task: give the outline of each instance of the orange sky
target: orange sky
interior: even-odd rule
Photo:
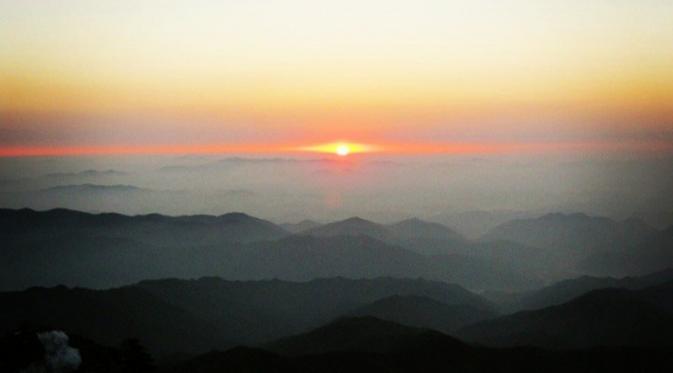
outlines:
[[[275,153],[347,139],[379,147],[379,151],[402,153],[437,153],[561,151],[670,152],[673,135],[673,3],[659,0],[594,2],[574,0],[541,2],[532,0],[486,1],[345,1],[329,5],[300,0],[224,4],[202,1],[183,3],[75,0],[67,2],[4,2],[0,8],[0,156],[133,153]]]
[[[350,154],[369,153],[400,155],[445,154],[463,155],[468,154],[527,154],[577,152],[585,154],[616,154],[620,153],[641,154],[673,154],[673,143],[666,141],[648,141],[646,142],[594,142],[538,143],[441,143],[437,144],[419,143],[403,143],[367,144],[342,142]],[[179,154],[282,154],[323,153],[335,155],[339,152],[335,143],[307,145],[260,144],[168,145],[109,146],[9,146],[0,148],[0,157],[47,156],[119,155]]]

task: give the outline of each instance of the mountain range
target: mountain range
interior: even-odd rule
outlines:
[[[489,309],[481,308],[466,304],[458,304],[450,305],[425,296],[411,295],[393,295],[358,308],[350,313],[354,316],[369,316],[384,320],[392,321],[404,325],[431,329],[447,333],[453,333],[462,326],[472,324],[478,321],[494,318],[496,313]]]
[[[325,225],[294,235],[273,223],[241,213],[231,213],[219,216],[198,215],[173,217],[156,214],[132,216],[117,214],[94,214],[62,209],[40,212],[26,209],[18,210],[2,209],[0,213],[0,236],[7,248],[0,253],[0,277],[3,290],[14,290],[34,286],[64,285],[103,288],[122,285],[152,278],[220,276],[230,279],[250,280],[276,278],[288,280],[308,280],[321,277],[342,276],[355,278],[385,276],[420,277],[460,283],[469,288],[528,289],[540,284],[535,273],[523,273],[515,268],[526,269],[511,261],[499,261],[498,256],[481,255],[448,228],[418,220],[411,220],[395,224],[395,229],[357,218]],[[445,252],[434,256],[426,242],[431,242],[435,250]],[[519,245],[508,244],[515,252]]]
[[[470,345],[445,334],[427,329],[410,327],[370,317],[354,318],[342,318],[308,332],[280,339],[259,348],[238,347],[225,351],[213,351],[166,367],[164,371],[176,373],[254,372],[330,372],[361,371],[384,372],[433,372],[448,371],[471,372],[566,372],[570,371],[585,372],[654,372],[665,371],[673,365],[673,359],[667,350],[644,350],[636,348],[607,348],[587,350],[547,351],[534,348],[488,348]]]
[[[639,290],[631,290],[612,288],[594,290],[562,304],[531,311],[523,311],[474,324],[458,331],[457,335],[465,340],[489,346],[536,346],[548,348],[587,348],[599,346],[635,346],[655,348],[671,348],[673,344],[673,281]]]
[[[241,213],[219,215],[168,216],[156,214],[131,216],[110,213],[94,214],[62,209],[45,211],[0,209],[0,237],[7,247],[0,252],[0,290],[15,290],[35,286],[65,285],[104,288],[123,285],[153,278],[218,276],[238,280],[280,279],[302,281],[323,277],[341,276],[354,278],[383,276],[418,277],[457,283],[474,290],[517,292],[535,289],[547,282],[552,282],[582,274],[593,274],[592,268],[603,268],[613,276],[637,275],[673,267],[673,230],[656,231],[633,221],[622,223],[579,215],[546,216],[528,221],[516,221],[497,228],[480,241],[469,241],[445,226],[416,219],[385,225],[358,218],[320,225],[310,223],[294,234],[274,223]],[[564,232],[559,239],[541,247],[529,246],[543,241],[521,239],[515,234],[495,234],[502,231],[517,232],[520,226],[529,227],[543,237],[546,229]],[[584,233],[587,242],[599,236],[610,236],[602,242],[614,242],[614,246],[570,247],[581,240],[573,237]],[[587,221],[600,228],[584,229],[577,221]],[[505,239],[516,239],[524,242],[512,242]],[[528,228],[520,230],[523,235]]]
[[[421,280],[385,278],[356,280],[337,278],[314,280],[309,282],[261,281],[240,282],[211,278],[203,278],[198,280],[166,280],[144,281],[137,284],[114,289],[96,290],[60,286],[51,288],[32,288],[22,291],[0,293],[0,304],[7,305],[0,308],[0,334],[13,330],[27,324],[63,329],[108,345],[118,344],[125,337],[140,336],[154,352],[160,354],[204,352],[211,348],[224,348],[243,343],[259,343],[306,330],[368,306],[378,300],[397,295],[423,297],[450,307],[467,307],[476,313],[469,319],[458,313],[453,321],[449,315],[443,319],[454,327],[463,326],[469,321],[480,320],[493,315],[494,305],[457,285]]]
[[[664,283],[673,280],[673,269],[670,268],[643,276],[626,277],[622,278],[582,276],[578,278],[563,280],[540,289],[514,294],[498,294],[494,296],[484,295],[489,299],[498,304],[501,310],[511,311],[539,309],[563,303],[593,290],[608,288],[615,288],[637,290]]]
[[[388,278],[364,279],[327,278],[305,282],[269,281],[228,281],[217,278],[151,280],[119,288],[96,290],[61,286],[0,293],[0,344],[4,343],[2,334],[13,340],[17,330],[66,330],[83,349],[83,357],[91,367],[118,364],[113,349],[129,337],[139,337],[158,360],[161,370],[166,372],[271,371],[335,371],[369,369],[377,371],[431,371],[436,370],[483,371],[516,370],[585,371],[650,371],[673,366],[673,283],[667,271],[636,278],[591,280],[623,288],[603,288],[589,291],[559,304],[534,310],[499,315],[494,304],[458,285],[422,280]],[[555,289],[578,287],[588,279],[580,278],[539,290],[542,295]]]

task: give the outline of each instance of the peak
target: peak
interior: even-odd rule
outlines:
[[[315,354],[342,351],[356,351],[382,353],[388,353],[401,350],[434,348],[440,343],[443,347],[458,348],[464,347],[463,343],[441,333],[426,329],[408,326],[370,316],[361,317],[346,317],[340,318],[326,325],[300,335],[285,338],[273,343],[270,347],[274,351],[289,355],[300,355]]]
[[[352,233],[353,230],[369,232],[376,231],[385,231],[386,228],[377,223],[356,216],[343,220],[334,222],[324,225],[316,227],[315,229],[320,230],[347,230]]]
[[[341,222],[345,222],[362,223],[371,223],[371,221],[364,219],[358,216],[354,216],[341,221]]]
[[[374,228],[381,226],[377,223],[357,216],[342,220],[330,224],[338,227],[343,225],[348,226],[367,227]]]
[[[88,213],[80,211],[68,209],[66,208],[55,208],[43,212],[53,215],[89,215]],[[39,213],[39,211],[30,210],[30,211]]]
[[[220,215],[219,218],[232,219],[250,219],[253,218],[249,215],[245,213],[241,212],[231,212]]]
[[[413,218],[406,219],[398,222],[392,225],[439,225],[441,224],[426,221],[421,219],[417,217],[413,217]]]

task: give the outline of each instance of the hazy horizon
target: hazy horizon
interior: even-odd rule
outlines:
[[[19,159],[0,159],[0,207],[46,209],[60,207],[93,212],[116,212],[130,214],[160,213],[173,215],[192,214],[218,214],[237,211],[283,223],[309,219],[324,222],[357,216],[382,222],[389,222],[414,217],[441,221],[441,216],[473,211],[516,212],[532,215],[553,212],[578,212],[621,220],[636,215],[656,226],[671,224],[669,213],[673,209],[673,177],[673,159],[668,157],[625,159],[570,159],[566,157],[541,157],[537,159],[522,157],[472,156],[394,157],[363,154],[344,157],[325,155],[291,157],[286,155],[240,156],[126,156],[34,157]]]
[[[642,215],[658,226],[673,224],[673,176],[673,58],[672,3],[664,1],[493,1],[347,1],[320,5],[304,0],[281,2],[211,2],[111,1],[80,1],[2,2],[0,10],[0,154],[0,207],[58,207],[130,213],[215,214],[239,210],[276,221],[333,220],[356,215],[383,221],[477,210],[507,210],[537,213],[560,211],[603,215],[618,219]],[[74,195],[72,189],[81,184],[126,185],[141,189],[99,188]],[[70,175],[87,170],[103,171],[113,169],[119,173]]]

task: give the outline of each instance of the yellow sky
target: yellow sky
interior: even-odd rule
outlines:
[[[53,133],[66,128],[77,143],[77,128],[107,132],[124,125],[125,117],[174,118],[169,128],[149,119],[133,125],[147,128],[145,142],[156,143],[151,131],[200,129],[225,132],[231,127],[304,134],[309,137],[352,136],[386,136],[415,138],[414,132],[440,133],[449,127],[448,136],[489,134],[494,131],[524,136],[537,131],[581,133],[586,127],[590,133],[672,132],[673,121],[673,2],[664,0],[544,1],[290,1],[44,1],[0,1],[0,113],[14,113],[0,128],[15,130],[49,127]],[[27,120],[39,112],[41,121]],[[113,136],[116,142],[124,142],[124,136]]]

